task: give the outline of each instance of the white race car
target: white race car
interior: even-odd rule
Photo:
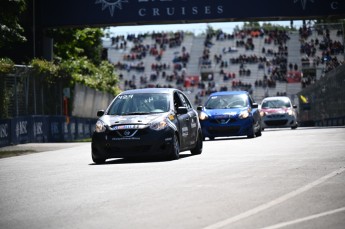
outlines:
[[[297,114],[296,110],[297,106],[292,104],[289,97],[283,96],[279,96],[275,97],[268,97],[263,100],[261,104],[260,112],[262,119],[262,131],[266,128],[274,128],[291,127],[291,129],[296,129],[298,126],[297,118]]]

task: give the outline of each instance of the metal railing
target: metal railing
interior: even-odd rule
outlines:
[[[0,118],[8,118],[29,115],[63,115],[63,87],[68,83],[58,79],[53,83],[48,83],[43,77],[35,75],[34,74],[30,66],[16,65],[13,72],[5,75],[0,75],[0,90],[2,91],[0,100],[4,103],[0,108]]]

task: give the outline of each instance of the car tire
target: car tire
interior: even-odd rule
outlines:
[[[255,135],[257,136],[255,137],[259,137],[262,136],[261,127],[260,127]]]
[[[291,128],[292,130],[297,129],[298,125],[294,125],[296,126],[291,126]]]
[[[95,164],[104,164],[106,160],[105,158],[97,158],[93,156],[95,155],[92,155],[92,159]]]
[[[191,150],[191,154],[193,155],[197,155],[202,153],[203,143],[203,138],[201,133],[198,134],[198,139],[195,147]]]
[[[262,130],[261,121],[259,121],[258,124],[257,131],[255,135],[257,136],[255,137],[258,137],[262,136]]]
[[[255,128],[254,123],[253,123],[250,131],[248,132],[247,137],[248,138],[254,138],[255,136]]]
[[[104,154],[98,151],[98,149],[93,146],[93,145],[92,143],[91,150],[91,155],[92,159],[95,164],[104,164],[106,160],[106,159]]]
[[[169,160],[175,160],[179,159],[180,147],[179,143],[178,138],[175,133],[174,137],[173,135],[173,140],[170,153],[168,157]]]

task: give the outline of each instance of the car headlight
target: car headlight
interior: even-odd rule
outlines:
[[[105,132],[106,128],[104,123],[102,121],[98,120],[96,123],[95,128],[95,132],[99,133],[104,132]]]
[[[208,119],[208,115],[206,113],[202,112],[199,114],[199,118],[200,120],[204,120]]]
[[[157,131],[165,129],[168,125],[167,121],[165,120],[159,120],[161,121],[156,121],[151,123],[150,126],[150,128]]]
[[[246,111],[242,111],[239,116],[240,119],[244,119],[248,118],[250,114],[249,113],[247,110]]]
[[[288,110],[287,113],[288,115],[292,116],[293,115],[293,111],[292,110]]]

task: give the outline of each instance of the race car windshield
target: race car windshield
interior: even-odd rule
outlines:
[[[213,96],[209,98],[205,105],[206,109],[223,109],[240,108],[247,107],[248,105],[248,100],[246,95],[222,95],[220,96]]]
[[[267,100],[263,102],[261,107],[264,108],[287,108],[291,107],[291,105],[289,101],[287,100]]]
[[[110,115],[144,115],[154,113],[159,113],[168,112],[170,109],[169,97],[168,94],[158,93],[151,94],[147,93],[142,93],[140,94],[127,94],[119,95],[114,101],[110,107],[108,113]]]

